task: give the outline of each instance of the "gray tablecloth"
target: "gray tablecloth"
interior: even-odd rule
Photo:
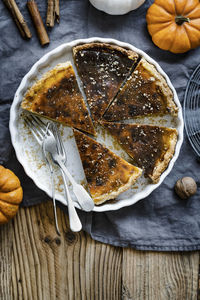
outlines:
[[[0,163],[12,169],[20,177],[24,191],[23,206],[30,206],[49,199],[46,194],[37,188],[24,172],[22,167],[16,159],[14,151],[10,142],[10,136],[8,128],[10,106],[15,92],[22,78],[39,58],[52,49],[63,43],[79,38],[84,38],[96,36],[113,38],[130,43],[145,51],[158,62],[168,75],[175,87],[182,103],[187,82],[194,69],[199,62],[200,56],[200,49],[196,49],[184,54],[175,55],[161,50],[153,44],[146,28],[145,13],[152,1],[147,0],[139,9],[123,16],[111,16],[97,10],[91,6],[87,0],[65,1],[61,0],[61,20],[60,25],[56,25],[49,33],[51,42],[48,47],[42,48],[39,43],[24,1],[17,1],[19,6],[30,26],[33,36],[30,41],[24,41],[21,37],[8,12],[1,0],[0,5],[0,69]],[[180,155],[172,171],[159,188],[148,197],[129,207],[116,211],[104,213],[87,213],[79,212],[85,230],[96,240],[118,246],[129,246],[140,250],[185,251],[200,249],[200,191],[199,187],[197,194],[187,201],[181,200],[174,194],[173,187],[177,179],[185,175],[192,176],[198,183],[200,179],[200,166],[186,138],[185,139]],[[37,1],[43,19],[45,19],[46,1]]]

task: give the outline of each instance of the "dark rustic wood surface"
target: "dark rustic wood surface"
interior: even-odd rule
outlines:
[[[198,293],[199,252],[179,253],[169,253],[138,251],[129,248],[124,249],[103,244],[92,240],[89,235],[83,232],[75,234],[70,231],[66,215],[58,208],[58,214],[59,226],[61,230],[61,238],[55,234],[52,204],[46,203],[31,208],[21,209],[13,221],[6,225],[0,227],[0,299],[10,300],[15,299],[78,299],[127,300],[166,300],[170,299],[177,300],[197,300]]]

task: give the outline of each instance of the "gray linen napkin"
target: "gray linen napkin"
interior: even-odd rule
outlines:
[[[15,92],[21,80],[35,62],[46,53],[61,44],[79,38],[84,38],[96,36],[113,38],[130,43],[145,51],[158,62],[168,75],[177,91],[181,103],[183,103],[184,92],[188,80],[199,61],[200,55],[200,48],[196,49],[184,54],[175,55],[161,50],[153,44],[147,31],[145,17],[147,9],[153,1],[148,0],[138,9],[123,16],[111,16],[97,10],[91,6],[87,0],[61,1],[61,20],[60,25],[56,25],[49,33],[51,42],[48,47],[42,48],[39,43],[24,1],[17,1],[19,6],[30,26],[33,36],[30,41],[24,41],[20,36],[5,6],[0,1],[0,27],[1,31],[0,44],[0,163],[12,169],[20,177],[24,191],[24,197],[22,205],[29,206],[39,203],[48,199],[45,193],[38,189],[26,175],[22,167],[16,159],[14,151],[11,145],[8,127],[9,117],[9,109]],[[118,246],[129,246],[140,250],[185,251],[200,249],[200,188],[195,196],[186,201],[180,200],[173,191],[173,186],[177,179],[185,175],[192,176],[199,184],[200,178],[200,166],[186,138],[185,139],[180,155],[172,171],[159,188],[148,197],[131,206],[117,211],[102,213],[89,213],[79,212],[85,230],[96,240]],[[44,21],[45,20],[46,6],[45,2],[38,1],[38,6]]]

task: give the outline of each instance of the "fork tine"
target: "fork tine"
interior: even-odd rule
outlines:
[[[60,154],[62,155],[66,154],[64,152],[64,146],[61,138],[60,133],[56,124],[54,124],[53,128],[55,137],[57,142],[58,147],[58,149],[59,147],[58,152],[62,153]]]
[[[51,124],[49,121],[46,123],[37,116],[33,115],[32,116],[39,126],[41,126],[41,127],[45,132],[45,134],[47,130],[48,132],[48,127],[47,129],[48,126],[46,125]]]
[[[43,140],[46,135],[54,135],[55,138],[57,143],[57,149],[59,153],[63,156],[65,155],[65,151],[63,143],[57,126],[56,124],[48,121],[46,125],[39,117],[32,114],[28,114],[30,115],[26,116],[27,121],[30,123],[30,127],[32,128],[32,133],[34,129],[34,137],[36,133],[39,136],[41,140],[40,142]]]
[[[46,125],[42,122],[41,122],[39,118],[33,115],[31,115],[29,116],[33,119],[32,120],[34,123],[39,129],[44,136],[46,133]]]
[[[40,135],[42,138],[43,136],[43,132],[41,131],[39,126],[32,115],[30,114],[26,116],[26,120],[29,121],[30,125],[35,128],[33,129],[41,134]]]
[[[46,126],[45,122],[38,117],[39,116],[33,115],[32,115],[34,118],[35,119],[39,122],[37,123],[40,123],[41,126],[46,127]]]
[[[42,121],[40,124],[40,119],[38,117],[34,116],[31,113],[29,117],[28,115],[28,117],[31,122],[33,126],[34,124],[35,129],[39,132],[40,132],[40,137],[41,135],[42,139],[48,134],[48,136],[51,132],[49,130],[47,125],[51,123],[48,122],[47,124],[44,124]]]
[[[27,116],[25,119],[24,117],[24,120],[27,125],[32,133],[39,144],[43,143],[42,142],[43,137],[40,133],[35,126]]]
[[[38,116],[32,115],[31,116],[37,124],[37,126],[39,126],[42,132],[46,137],[46,135],[50,135],[54,134],[52,132],[53,130],[49,128],[51,127],[48,125],[52,125],[50,126],[52,127],[54,123],[53,123],[49,121],[46,123],[43,122]]]

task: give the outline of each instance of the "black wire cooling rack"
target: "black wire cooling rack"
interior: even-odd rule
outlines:
[[[187,135],[192,147],[200,159],[200,64],[199,64],[193,73],[187,85],[184,100],[184,113],[185,127]]]

